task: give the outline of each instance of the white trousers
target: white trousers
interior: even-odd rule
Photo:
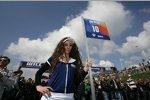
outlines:
[[[73,93],[66,93],[68,94],[64,93],[57,93],[51,92],[51,96],[49,96],[46,94],[41,97],[41,100],[74,100],[74,98]]]

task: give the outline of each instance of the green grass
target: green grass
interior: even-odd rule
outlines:
[[[149,78],[150,76],[150,71],[148,72],[141,73],[135,74],[134,74],[131,76],[135,79],[144,79],[144,80]],[[122,79],[126,81],[128,77],[127,75],[123,76],[122,75]]]

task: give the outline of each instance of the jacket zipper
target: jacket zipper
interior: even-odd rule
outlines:
[[[66,93],[67,84],[68,74],[68,64],[66,64],[66,70],[67,68],[66,77],[65,85],[65,89],[64,93]]]

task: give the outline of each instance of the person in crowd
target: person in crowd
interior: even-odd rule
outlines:
[[[0,56],[0,78],[1,80],[3,76],[3,72],[7,72],[8,70],[7,71],[7,66],[10,62],[10,58],[9,58],[6,56]]]
[[[146,100],[150,100],[150,77],[146,80],[145,85],[146,89],[145,90]]]
[[[112,78],[110,81],[111,91],[112,89],[111,94],[111,99],[120,100],[122,100],[120,93],[119,89],[120,91],[120,85],[116,75],[114,74],[113,73]]]
[[[90,100],[91,96],[89,95],[91,95],[91,91],[90,80],[86,79],[84,83],[84,94],[85,100]]]
[[[128,75],[127,84],[130,90],[128,95],[128,99],[131,100],[137,100],[138,99],[138,95],[136,94],[138,94],[137,89],[137,85],[135,81],[130,74]]]
[[[19,70],[13,72],[15,80],[14,85],[14,87],[16,90],[15,100],[21,100],[23,97],[22,88],[23,90],[24,85],[22,81],[22,77],[21,77],[23,73],[23,71],[19,69]]]
[[[106,77],[106,75],[103,75],[101,79],[102,84],[101,82],[102,89],[102,93],[104,100],[109,100],[111,96],[110,95],[110,82],[109,77]]]
[[[83,100],[85,88],[84,89],[84,84],[85,84],[83,80],[78,86],[77,96],[77,100]]]
[[[120,93],[123,98],[123,100],[128,100],[127,93],[128,87],[125,81],[121,78],[119,78],[120,91]]]
[[[43,95],[41,98],[41,100],[54,100],[52,99],[59,100],[74,100],[74,93],[78,92],[77,91],[77,88],[81,81],[84,79],[88,72],[90,66],[92,66],[92,64],[91,60],[87,59],[84,67],[83,67],[78,47],[75,42],[71,37],[66,37],[62,39],[58,44],[52,55],[45,63],[36,73],[35,77],[36,89],[37,91],[43,94]],[[48,82],[48,86],[42,86],[41,83],[41,79],[42,75],[45,71],[49,69],[49,67],[52,71],[51,76]]]
[[[2,98],[5,86],[7,86],[6,82],[5,84],[5,78],[4,80],[5,76],[4,78],[5,74],[6,72],[7,74],[7,66],[10,62],[10,58],[9,58],[6,56],[0,56],[0,100],[2,100]]]
[[[102,93],[104,88],[103,85],[102,76],[100,74],[98,80],[96,83],[96,92],[97,90],[96,100],[104,100],[103,94]]]
[[[15,88],[19,89],[19,85],[18,84],[21,78],[21,76],[23,73],[23,71],[21,70],[17,70],[19,71],[14,71],[13,73],[14,75],[12,76],[16,79],[15,80],[14,84]]]

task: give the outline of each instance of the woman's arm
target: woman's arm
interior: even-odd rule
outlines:
[[[83,69],[80,74],[79,81],[79,83],[84,80],[85,77],[88,73],[89,68],[92,66],[92,62],[89,60],[87,60],[85,65]]]
[[[35,81],[36,85],[40,85],[41,83],[42,74],[51,67],[49,65],[47,62],[43,64],[41,68],[37,71],[35,77]]]
[[[90,60],[86,60],[85,66],[84,69],[85,72],[88,72],[90,66],[91,68],[92,65],[92,61]]]
[[[48,86],[42,86],[41,83],[42,74],[47,70],[50,68],[50,63],[46,62],[36,73],[35,77],[36,89],[37,91],[43,94],[47,94],[48,96],[52,95],[50,93],[50,91],[54,90],[50,87]]]

